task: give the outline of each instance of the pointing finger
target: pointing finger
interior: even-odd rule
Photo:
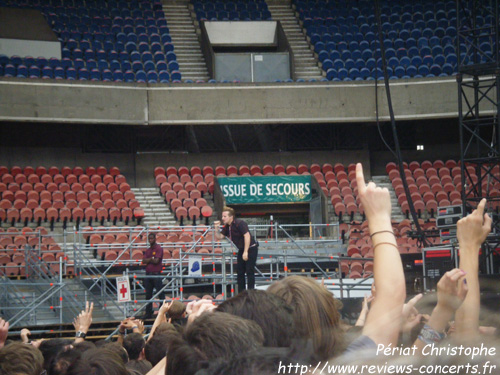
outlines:
[[[363,170],[361,163],[357,163],[356,166],[356,179],[358,190],[360,193],[366,191],[366,185],[364,177]]]

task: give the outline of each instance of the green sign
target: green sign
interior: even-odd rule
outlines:
[[[252,176],[230,177],[217,177],[218,181],[227,204],[245,204],[252,203],[256,204],[267,203],[307,202],[311,200],[311,175],[295,175],[293,176]]]

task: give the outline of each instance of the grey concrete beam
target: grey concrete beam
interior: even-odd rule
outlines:
[[[343,82],[245,84],[174,84],[170,85],[120,84],[101,82],[75,82],[0,78],[0,121],[27,121],[154,125],[250,124],[376,122],[375,90],[378,90],[378,104],[380,120],[389,120],[384,85],[379,81],[376,89],[375,81]],[[457,117],[457,83],[453,77],[390,81],[394,111],[397,120]],[[495,107],[486,105],[480,110],[486,115],[494,114]]]

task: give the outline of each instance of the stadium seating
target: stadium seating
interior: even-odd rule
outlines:
[[[248,1],[240,1],[236,2],[230,1],[223,2],[218,0],[206,0],[202,1],[193,1],[193,8],[198,20],[221,21],[246,21],[271,20],[271,15],[265,1],[256,1],[252,0]]]
[[[140,206],[125,179],[117,167],[106,168],[102,166],[96,168],[87,166],[86,170],[78,166],[58,168],[32,167],[28,166],[23,169],[14,165],[10,170],[5,167],[0,167],[0,220],[4,222],[8,221],[12,225],[18,222],[23,222],[25,226],[34,223],[39,226],[43,222],[50,222],[51,226],[56,222],[62,222],[65,228],[69,220],[78,223],[84,220],[90,222],[98,220],[102,223],[109,220],[115,224],[119,220],[128,223],[136,217],[134,210],[140,215]]]
[[[414,4],[401,4],[401,2],[382,2],[381,11],[382,29],[390,79],[448,76],[455,74],[457,70],[456,35],[457,15],[455,1],[437,2],[427,0]],[[303,25],[326,74],[327,79],[335,81],[366,80],[381,79],[381,54],[373,2],[366,0],[351,2],[344,0],[328,1],[330,2],[294,0],[294,4],[297,14]],[[478,27],[489,23],[482,17],[478,17]],[[489,43],[480,48],[488,54]],[[421,14],[426,8],[426,18]]]
[[[162,6],[161,1],[121,1],[94,2],[85,5],[72,2],[37,1],[33,0],[20,2],[12,0],[3,0],[1,6],[36,9],[41,11],[61,41],[62,59],[22,56],[0,56],[0,76],[26,78],[33,78],[129,82],[165,83],[175,79],[181,80],[175,54],[170,54],[167,61],[165,54],[174,51]],[[174,78],[170,78],[174,69],[178,73]],[[134,62],[137,68],[132,69]]]

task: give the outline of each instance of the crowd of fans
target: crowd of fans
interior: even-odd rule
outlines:
[[[178,375],[239,374],[343,374],[352,372],[342,365],[358,365],[356,373],[395,374],[410,373],[439,374],[500,374],[500,361],[496,355],[498,331],[492,319],[487,327],[480,325],[479,249],[491,230],[491,218],[484,213],[486,201],[481,201],[474,212],[459,221],[457,227],[460,255],[459,268],[451,270],[441,277],[434,295],[418,295],[407,301],[404,271],[391,223],[391,204],[388,190],[377,187],[373,182],[365,183],[362,168],[358,163],[356,173],[358,191],[368,220],[374,253],[374,284],[371,295],[365,298],[355,326],[341,319],[342,304],[320,283],[307,277],[291,276],[275,282],[266,290],[246,290],[217,306],[210,300],[203,299],[185,304],[175,300],[163,303],[151,328],[147,329],[142,321],[133,317],[120,322],[117,341],[86,342],[85,337],[92,322],[92,303],[73,321],[77,337],[73,340],[57,339],[29,341],[29,331],[23,330],[19,341],[7,341],[8,323],[0,319],[0,375],[104,375],[155,374]]]

